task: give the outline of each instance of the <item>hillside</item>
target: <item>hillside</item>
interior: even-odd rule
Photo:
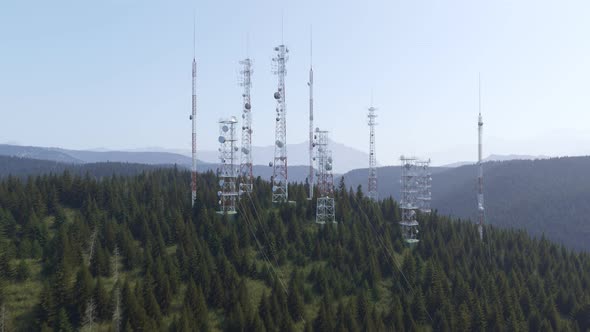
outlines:
[[[305,188],[301,185],[290,186],[290,195],[298,204],[270,207],[270,185],[262,180],[256,182],[253,196],[240,200],[240,213],[232,218],[216,214],[216,179],[211,172],[198,177],[199,196],[194,209],[189,208],[188,172],[176,169],[156,170],[130,177],[111,177],[99,180],[67,174],[37,177],[25,183],[15,178],[0,180],[0,307],[8,330],[70,331],[75,329],[101,331],[113,329],[145,331],[402,331],[587,330],[590,326],[590,256],[563,249],[543,239],[533,240],[524,233],[486,227],[484,244],[478,240],[474,225],[435,215],[421,217],[421,241],[414,249],[404,247],[396,221],[399,214],[395,203],[388,198],[377,205],[364,198],[362,192],[352,192],[341,186],[336,192],[338,226],[319,227],[311,221],[316,203],[305,200]]]
[[[517,160],[484,163],[484,190],[487,222],[497,226],[525,229],[530,235],[539,236],[544,234],[550,239],[574,249],[590,251],[590,205],[586,202],[590,201],[590,157],[568,157],[537,160]],[[476,206],[476,183],[477,169],[475,164],[453,168],[432,168],[432,206],[441,214],[475,220]],[[399,167],[383,167],[378,169],[380,197],[392,196],[398,199],[400,190],[400,178]],[[343,174],[347,184],[355,187],[361,185],[365,186],[367,182],[367,169],[362,169]]]

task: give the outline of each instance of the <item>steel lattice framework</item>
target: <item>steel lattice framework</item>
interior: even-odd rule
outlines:
[[[287,141],[286,108],[285,98],[286,92],[285,88],[286,64],[288,60],[288,50],[286,46],[281,44],[275,48],[276,54],[273,60],[273,72],[278,78],[278,90],[274,93],[274,97],[277,102],[276,111],[275,145],[274,154],[274,159],[270,166],[273,166],[272,189],[272,203],[288,202],[288,182]]]
[[[413,157],[408,157],[400,156],[401,166],[401,197],[400,206],[402,217],[400,224],[402,228],[402,234],[406,242],[411,244],[418,242],[418,222],[416,219],[416,211],[419,207],[418,202],[418,183],[419,174],[417,166],[417,158]]]
[[[431,213],[431,185],[432,179],[430,169],[430,159],[427,160],[417,160],[416,165],[418,170],[417,185],[418,194],[417,199],[419,210],[424,213]]]
[[[239,187],[241,193],[251,193],[253,186],[252,155],[252,129],[251,125],[252,121],[251,115],[252,109],[250,89],[251,90],[252,63],[251,59],[247,58],[239,62],[242,65],[240,86],[244,87],[242,95],[243,99],[242,130],[241,144],[240,173],[240,177],[241,181]]]
[[[237,170],[235,161],[238,149],[236,135],[236,126],[237,120],[234,116],[229,119],[219,121],[219,136],[218,141],[220,144],[219,153],[220,165],[218,172],[220,191],[218,192],[219,198],[220,209],[217,213],[224,214],[236,214],[236,204],[238,193],[236,189]]]
[[[332,172],[333,166],[333,162],[331,152],[328,145],[329,144],[328,131],[319,130],[319,128],[316,128],[314,137],[315,141],[316,155],[315,159],[317,167],[317,185],[318,191],[316,217],[316,223],[323,224],[327,222],[335,223],[335,212],[334,189],[333,176]]]
[[[375,113],[376,109],[372,106],[368,108],[368,123],[370,130],[370,141],[369,164],[368,189],[368,197],[374,200],[378,200],[377,175],[376,155],[375,142],[375,127],[377,124],[375,120],[377,116]]]

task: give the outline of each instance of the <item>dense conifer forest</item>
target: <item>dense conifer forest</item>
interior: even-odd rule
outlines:
[[[474,225],[433,214],[419,216],[421,242],[411,249],[403,244],[397,224],[399,214],[395,200],[386,199],[374,204],[359,191],[337,184],[336,196],[338,225],[319,226],[313,223],[316,201],[307,201],[305,184],[291,184],[289,192],[296,205],[271,206],[269,183],[258,178],[253,195],[242,197],[236,217],[217,215],[217,179],[212,172],[199,175],[198,198],[193,209],[189,197],[189,173],[174,168],[145,171],[138,175],[95,177],[67,172],[26,178],[6,177],[0,180],[0,325],[7,331],[356,331],[586,331],[590,329],[590,256],[555,245],[544,238],[533,239],[524,232],[486,227],[484,242],[479,241]]]

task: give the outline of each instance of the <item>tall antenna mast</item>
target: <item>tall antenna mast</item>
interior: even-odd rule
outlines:
[[[309,173],[308,177],[309,187],[309,193],[308,200],[313,199],[314,179],[313,153],[314,148],[313,137],[313,50],[312,31],[310,28],[310,63],[309,80],[308,84],[309,88]]]
[[[272,188],[272,203],[288,202],[288,196],[287,145],[286,122],[285,86],[286,66],[289,51],[285,45],[281,44],[273,49],[277,53],[273,59],[273,72],[278,76],[278,84],[277,91],[274,93],[274,97],[277,102],[276,111],[275,145],[274,154],[274,161],[269,164],[273,167]]]
[[[247,58],[239,62],[242,66],[241,72],[242,76],[240,84],[243,88],[243,111],[242,138],[242,142],[240,166],[240,173],[241,179],[240,188],[240,192],[251,193],[253,186],[252,153],[251,102],[251,97],[250,92],[251,88],[252,62],[250,58]]]
[[[196,138],[196,101],[197,103],[196,94],[196,80],[197,70],[195,52],[195,39],[195,20],[193,17],[193,51],[192,74],[192,112],[190,116],[190,120],[192,121],[192,156],[191,179],[191,186],[192,198],[191,203],[193,207],[196,199],[197,181],[197,173]]]
[[[478,168],[479,172],[478,177],[478,193],[477,197],[478,203],[478,229],[480,240],[483,240],[483,227],[485,216],[484,204],[483,185],[483,176],[482,153],[482,139],[483,123],[481,111],[482,106],[481,99],[481,78],[479,74],[478,81],[479,99],[478,106],[479,110],[478,123]]]
[[[368,197],[373,200],[378,200],[377,179],[376,150],[375,149],[375,127],[377,124],[375,120],[377,116],[374,112],[378,109],[372,106],[372,96],[371,98],[371,107],[368,108],[368,123],[370,130],[370,141],[369,164],[368,189]]]

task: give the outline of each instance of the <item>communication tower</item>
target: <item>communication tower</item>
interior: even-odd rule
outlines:
[[[313,200],[314,178],[313,152],[314,151],[313,136],[313,80],[312,49],[313,51],[311,37],[310,39],[310,63],[309,80],[308,84],[309,88],[309,173],[308,177],[309,187],[309,191],[308,200]]]
[[[196,59],[193,53],[192,72],[192,112],[189,118],[192,122],[192,155],[191,178],[191,203],[193,206],[196,199],[197,181],[197,156],[196,147],[197,143],[196,138],[196,112],[197,110],[196,105],[197,101],[196,94],[196,80],[197,72]],[[195,32],[193,31],[193,45],[194,43],[195,38],[194,36]],[[193,49],[195,48],[194,44]]]
[[[418,160],[416,163],[418,170],[417,186],[418,194],[417,200],[418,202],[419,210],[424,213],[431,213],[431,186],[432,178],[430,168],[430,159],[426,160]]]
[[[274,159],[269,165],[273,167],[272,188],[272,202],[277,203],[288,202],[288,185],[287,154],[286,109],[285,98],[286,92],[285,87],[286,65],[289,51],[285,45],[281,44],[273,49],[277,53],[273,59],[273,72],[278,76],[278,84],[277,91],[273,94],[277,103],[276,108],[276,117]]]
[[[477,198],[478,204],[478,232],[481,240],[483,240],[483,225],[485,221],[484,197],[483,192],[483,176],[482,153],[482,141],[483,121],[481,111],[481,81],[479,78],[479,105],[478,128],[478,192]]]
[[[220,165],[218,172],[220,191],[218,192],[220,209],[217,213],[224,214],[236,214],[236,203],[238,194],[236,187],[237,172],[235,163],[238,150],[236,135],[236,128],[237,119],[234,117],[231,118],[219,121],[219,133],[218,142],[220,143],[219,152]]]
[[[413,244],[418,242],[418,222],[416,219],[416,210],[419,209],[418,198],[418,187],[417,183],[419,176],[417,164],[417,158],[413,157],[404,157],[403,154],[400,158],[401,164],[401,196],[400,207],[402,216],[402,219],[400,223],[403,237],[408,244]]]
[[[369,164],[368,189],[368,197],[374,200],[378,200],[377,177],[376,152],[375,147],[375,127],[377,124],[375,120],[377,116],[374,112],[378,109],[372,106],[368,108],[368,123],[370,130],[370,141]]]
[[[251,115],[251,96],[250,92],[251,88],[252,62],[250,58],[247,58],[239,62],[242,66],[241,75],[242,75],[240,84],[243,88],[242,98],[243,97],[242,131],[240,169],[240,173],[241,181],[239,187],[241,193],[251,193],[253,186],[252,153],[252,129],[251,124],[252,120]]]
[[[317,183],[318,191],[316,217],[316,223],[320,224],[324,224],[327,222],[336,223],[335,217],[334,187],[332,170],[333,168],[333,163],[331,151],[328,146],[329,141],[328,136],[328,131],[323,131],[316,127],[314,138],[314,144],[316,148],[316,155],[315,159],[317,167]]]

